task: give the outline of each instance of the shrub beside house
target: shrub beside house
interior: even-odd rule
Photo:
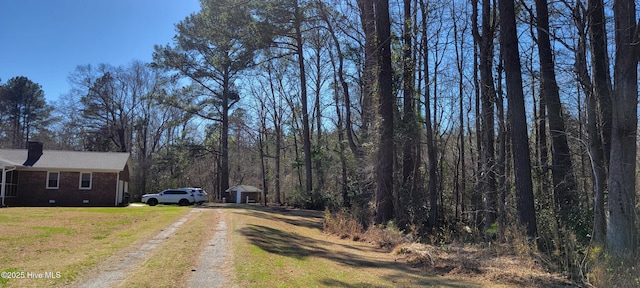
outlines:
[[[128,204],[128,192],[131,172],[130,153],[44,150],[41,142],[28,142],[28,149],[0,149],[0,167],[3,176],[0,182],[0,196],[3,206],[119,206]]]

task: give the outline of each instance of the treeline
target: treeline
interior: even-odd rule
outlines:
[[[202,0],[202,9],[177,24],[174,42],[156,46],[152,63],[133,62],[123,67],[81,65],[69,75],[70,92],[49,107],[37,85],[20,76],[2,85],[2,146],[20,148],[29,140],[42,140],[50,148],[131,152],[135,161],[133,191],[138,195],[170,186],[201,185],[218,196],[232,184],[252,184],[263,187],[268,203],[316,209],[348,210],[364,225],[390,223],[422,238],[445,231],[455,234],[469,226],[483,241],[507,241],[508,228],[521,227],[523,233],[574,277],[583,277],[595,260],[606,254],[611,263],[635,263],[638,241],[636,174],[638,62],[635,4],[633,0],[591,1],[471,1],[405,0],[401,1],[369,0],[292,0],[274,1]],[[17,92],[20,85],[36,90],[31,97]],[[39,99],[37,105],[24,99]]]

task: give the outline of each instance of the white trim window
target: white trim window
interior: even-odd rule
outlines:
[[[5,182],[5,197],[17,197],[17,181],[16,176],[17,172],[16,170],[12,170],[10,171],[6,171]]]
[[[90,172],[81,172],[80,174],[79,185],[79,189],[82,190],[91,190],[92,186],[92,173]]]
[[[47,181],[46,188],[49,189],[59,189],[60,172],[56,171],[51,171],[47,173]]]

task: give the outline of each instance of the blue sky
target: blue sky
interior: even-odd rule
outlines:
[[[170,44],[175,33],[175,25],[190,14],[199,10],[199,0],[10,0],[0,0],[0,81],[4,83],[11,78],[17,76],[24,76],[41,85],[50,104],[69,91],[67,76],[79,65],[107,63],[116,66],[124,65],[134,60],[150,61],[154,44]]]

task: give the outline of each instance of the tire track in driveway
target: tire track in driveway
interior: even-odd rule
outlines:
[[[80,284],[78,287],[85,288],[92,288],[113,287],[118,285],[125,280],[129,273],[137,267],[162,243],[171,236],[185,223],[194,215],[194,212],[200,212],[196,209],[192,209],[191,211],[176,221],[167,228],[162,231],[155,236],[151,240],[144,244],[138,249],[123,256],[119,259],[117,264],[102,271],[90,279]]]
[[[206,248],[204,250],[200,255],[197,267],[192,270],[193,272],[188,282],[188,287],[229,287],[227,280],[224,274],[224,265],[227,254],[228,246],[227,225],[222,210],[216,211],[222,216],[215,229],[214,234],[207,244]]]

